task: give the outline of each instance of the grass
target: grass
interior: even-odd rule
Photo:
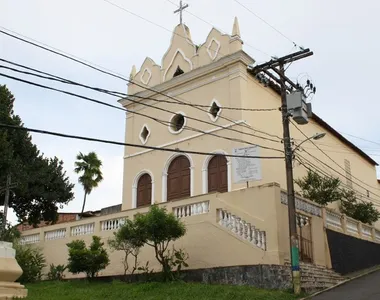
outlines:
[[[79,281],[71,282],[44,282],[27,285],[28,291],[28,300],[95,300],[101,299],[114,300],[125,299],[164,300],[175,300],[179,299],[188,300],[201,300],[206,299],[231,300],[286,300],[297,299],[297,297],[290,293],[285,291],[266,290],[245,286],[219,285],[211,285],[191,283],[151,283],[129,284],[115,281],[111,283],[107,283]]]

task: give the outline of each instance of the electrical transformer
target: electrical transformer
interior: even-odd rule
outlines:
[[[312,114],[311,105],[310,103],[306,103],[306,98],[303,92],[301,91],[296,91],[289,94],[287,96],[287,108],[289,113],[291,113],[293,119],[296,123],[301,125],[306,124],[308,123],[308,119]]]

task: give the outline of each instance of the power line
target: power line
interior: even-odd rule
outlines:
[[[55,54],[78,63],[105,74],[136,85],[144,89],[174,100],[177,102],[183,103],[183,101],[159,91],[149,87],[144,86],[131,80],[118,75],[113,73],[109,71],[103,70],[104,69],[92,65],[86,62],[79,59],[75,58],[70,55],[66,54],[61,51],[52,50],[45,46],[40,45],[35,42],[28,41],[27,39],[19,37],[13,34],[0,30],[0,33],[2,33],[16,39],[44,50]],[[237,124],[237,125],[251,130],[277,138],[282,141],[281,137],[276,136],[259,130],[252,127],[246,124],[245,125]],[[221,116],[219,118],[227,120],[230,122],[235,122],[237,121]],[[222,127],[216,124],[204,121],[199,120],[199,122],[205,122],[214,126]],[[208,111],[198,107],[194,107],[199,110],[208,113]],[[239,133],[250,135],[249,133],[243,132]],[[229,128],[227,129],[234,131],[233,129]],[[139,102],[140,104],[144,104]]]
[[[18,126],[9,125],[0,123],[0,128],[3,128],[19,130],[55,136],[66,138],[83,140],[102,143],[117,145],[122,146],[126,146],[147,149],[169,152],[181,153],[201,155],[218,155],[227,157],[248,158],[271,159],[282,159],[285,157],[263,156],[247,156],[224,154],[218,154],[206,152],[195,151],[189,150],[185,150],[166,148],[157,147],[153,146],[139,145],[137,144],[120,142],[109,140],[100,139],[81,136],[65,134],[63,133],[49,131],[37,129]]]
[[[210,22],[196,15],[190,11],[189,10],[185,10],[185,13],[187,13],[198,19],[203,22],[211,26],[219,31],[223,34],[229,34],[227,33],[219,28],[218,28],[215,26]],[[244,42],[245,45],[265,55],[269,57],[273,57],[273,56],[251,45],[246,42]],[[165,0],[168,2],[172,4],[177,7],[179,7],[178,5],[170,0]],[[105,1],[107,0],[103,0]]]
[[[226,129],[232,131],[242,134],[266,140],[273,142],[279,143],[279,141],[274,139],[268,138],[254,134],[249,133],[240,131],[232,128],[227,128],[224,126],[213,123],[196,118],[188,116],[187,118],[202,123],[218,127],[222,129]],[[81,84],[65,79],[58,80],[63,83],[76,85],[94,90],[108,94],[119,98],[121,96],[115,94],[115,92],[108,92],[105,90],[91,87]],[[129,98],[128,100],[132,102],[136,103],[162,111],[173,114],[176,112],[170,110],[159,107]],[[27,73],[27,72],[22,71],[3,66],[0,66],[1,67],[12,70],[16,72],[23,73]],[[44,77],[36,74],[28,73],[29,75],[37,76],[38,77],[42,77],[45,79],[55,80],[57,79]],[[17,80],[17,77],[9,76],[4,74],[0,74],[2,76],[7,76],[12,79]],[[31,84],[29,81],[21,80],[25,83]],[[148,99],[145,97],[140,97],[137,98]],[[235,119],[230,122],[236,123]],[[159,101],[158,99],[154,101]],[[235,124],[238,125],[240,124]]]
[[[313,145],[319,150],[336,165],[341,169],[346,172],[346,170],[342,167],[341,167],[339,163],[338,163],[333,159],[326,153],[317,145],[311,140],[310,140]],[[379,189],[372,186],[352,175],[351,176],[360,182],[373,189],[379,190]],[[296,129],[303,135],[307,138],[309,137],[292,121],[291,122]],[[340,173],[339,174],[343,176],[347,179],[350,180],[348,179],[350,178],[346,177]],[[332,168],[331,167],[323,162],[323,164],[324,164],[330,168]],[[306,151],[309,155],[312,155]],[[320,161],[320,160],[316,158],[316,159]],[[380,197],[379,195],[376,196]],[[337,172],[336,169],[335,171]]]
[[[121,107],[116,106],[96,99],[70,92],[55,88],[33,82],[0,73],[0,77],[1,76],[18,81],[31,85],[42,88],[62,93],[67,94],[67,95],[80,98],[84,100],[107,106],[113,108],[145,117],[153,120],[161,124],[166,126],[170,125],[169,122],[155,118],[151,116],[144,114],[131,110],[127,110]],[[217,137],[227,140],[232,141],[238,142],[261,147],[261,148],[276,151],[282,153],[283,151],[281,150],[253,143],[240,139],[221,136],[211,132],[203,131],[199,129],[188,126],[184,126],[185,129]],[[231,129],[226,127],[221,126],[221,128],[226,129]]]
[[[349,136],[355,138],[368,142],[378,145],[380,145],[380,142],[377,142],[366,139],[356,136],[346,133],[341,132],[341,134]]]
[[[300,154],[297,154],[298,157],[297,158],[298,162],[310,171],[316,171],[324,176],[330,177],[331,178],[335,178],[330,174],[329,174],[318,167]],[[363,193],[357,190],[354,190],[355,193],[360,195],[360,196],[370,200],[376,205],[380,207],[379,200],[369,197]],[[348,189],[351,190],[352,190],[352,188],[342,182],[339,183]],[[343,188],[339,187],[339,190],[344,191],[345,191]],[[307,164],[311,167],[307,167],[305,163],[306,160]],[[365,202],[361,199],[358,200],[360,200],[364,203]]]
[[[42,76],[32,73],[26,72],[0,65],[0,68],[4,68],[12,71],[34,76],[45,79],[58,81],[58,82],[75,85],[105,93],[112,94],[118,97],[136,97],[136,98],[152,100],[161,103],[166,103],[179,105],[192,106],[202,107],[206,108],[210,108],[210,105],[197,104],[184,102],[182,103],[166,100],[159,100],[154,98],[128,94],[116,91],[93,87],[76,82],[59,76],[33,68],[4,59],[0,57],[0,61],[16,66],[35,72],[46,75],[51,77]],[[222,109],[225,110],[238,110],[245,111],[260,112],[279,111],[281,107],[275,108],[251,108],[229,107],[223,106]]]
[[[333,168],[329,165],[324,162],[308,152],[309,151],[304,150],[306,153],[317,161],[325,166],[329,169],[333,171],[341,176],[347,180],[349,180],[359,187],[365,190],[369,190],[368,189],[364,187],[345,175],[344,175],[338,171]],[[370,192],[374,195],[380,198],[380,195],[377,194],[373,192]],[[380,190],[374,187],[370,186],[368,186],[371,187],[373,189],[378,190]],[[351,175],[352,177],[356,179],[357,178]]]
[[[253,11],[245,5],[238,1],[239,0],[234,0],[235,2],[244,8],[252,14],[257,18],[263,22],[274,30],[282,36],[289,41],[295,46],[301,48],[291,39],[276,28],[268,22]]]
[[[160,25],[141,16],[127,9],[108,0],[102,0],[126,12],[144,20],[165,30],[171,32],[172,31]],[[244,123],[245,124],[238,124],[238,126],[244,127],[264,134],[271,135],[266,133],[265,133],[253,128],[250,126]],[[173,32],[174,34],[188,41],[188,37],[182,35],[175,32]],[[220,116],[220,118],[233,122],[235,120],[228,119],[230,118]],[[131,82],[133,83],[140,87],[150,90],[150,89],[140,85],[135,82]],[[224,54],[220,51],[217,52],[216,50],[212,49],[215,53],[219,53],[225,56],[227,56],[228,55]],[[167,97],[172,98],[167,95],[164,94],[157,91],[155,91]],[[182,102],[184,101],[180,100],[173,98],[176,101]],[[274,57],[268,54],[264,53],[270,57]],[[197,109],[202,110],[200,107],[196,107]],[[273,136],[280,139],[281,141],[281,137]]]

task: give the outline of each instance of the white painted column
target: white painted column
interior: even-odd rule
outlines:
[[[151,204],[153,205],[155,202],[155,185],[153,179],[151,182]]]
[[[202,192],[203,194],[207,194],[208,192],[208,169],[202,169]]]
[[[191,180],[190,185],[190,197],[194,196],[194,167],[190,167],[190,182]]]
[[[168,174],[165,172],[163,172],[162,175],[162,202],[166,202],[167,200],[167,178]]]
[[[137,206],[137,187],[138,186],[134,185],[132,187],[132,209],[136,208]]]
[[[228,192],[230,192],[232,188],[232,175],[231,171],[232,173],[231,162],[231,158],[228,162],[227,160],[227,173],[228,179],[227,177],[228,185]]]

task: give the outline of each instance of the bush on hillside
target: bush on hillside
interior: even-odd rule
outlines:
[[[87,278],[92,278],[96,277],[99,271],[105,269],[109,264],[110,260],[107,252],[99,236],[92,236],[93,241],[87,249],[84,240],[75,240],[67,244],[69,251],[69,262],[67,266],[69,271],[75,274],[83,272],[86,273]]]
[[[154,248],[157,261],[161,264],[164,280],[174,280],[172,270],[180,264],[180,270],[184,265],[182,261],[187,259],[187,254],[182,255],[183,251],[176,253],[175,251],[171,253],[167,251],[170,242],[176,240],[185,235],[186,231],[185,225],[180,220],[175,217],[173,213],[168,213],[165,208],[159,208],[156,204],[150,207],[149,213],[143,214],[137,214],[134,222],[136,227],[137,235],[143,243]],[[180,259],[176,259],[179,255]]]
[[[126,275],[129,270],[130,266],[128,260],[131,255],[133,258],[133,264],[132,268],[130,272],[132,275],[137,270],[142,270],[139,269],[138,256],[141,248],[144,244],[139,235],[135,222],[128,219],[126,219],[125,223],[121,226],[117,232],[114,232],[114,237],[109,239],[108,243],[111,249],[124,252],[124,256],[122,261],[124,269],[124,275]]]
[[[26,283],[31,283],[36,282],[41,280],[42,274],[42,270],[46,265],[46,261],[42,251],[38,248],[27,245],[23,245],[15,244],[14,247],[16,251],[16,257],[15,257],[23,272],[22,276],[17,280],[23,284]]]
[[[63,279],[64,277],[63,273],[67,268],[68,267],[64,265],[60,265],[60,264],[56,266],[53,264],[50,265],[50,270],[47,276],[49,280],[59,280],[59,281]]]

